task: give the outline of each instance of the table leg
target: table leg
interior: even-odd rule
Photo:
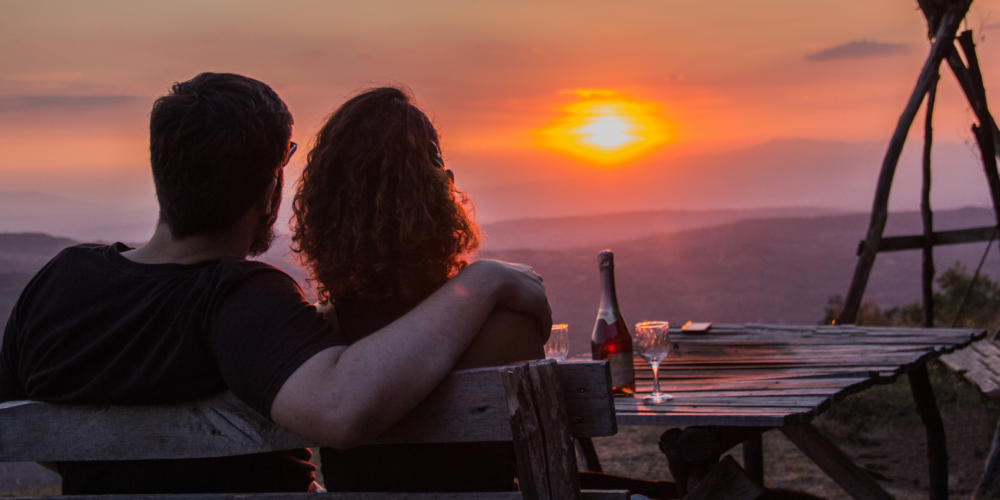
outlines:
[[[589,472],[603,472],[600,461],[591,438],[576,438],[576,444],[578,449],[583,457],[585,470]]]
[[[743,442],[743,463],[745,471],[750,478],[759,485],[764,486],[764,469],[762,439],[762,434],[756,434]]]
[[[916,409],[922,420],[926,431],[927,454],[929,474],[930,490],[929,499],[934,500],[948,500],[948,459],[945,430],[929,378],[926,365],[922,365],[908,373],[912,397],[916,405]]]
[[[781,432],[854,499],[893,500],[892,496],[866,472],[855,464],[844,452],[809,423],[803,423],[779,428]]]
[[[660,436],[659,448],[667,458],[671,474],[674,478],[681,496],[685,495],[689,486],[693,486],[718,463],[721,455],[735,446],[755,437],[759,443],[760,435],[769,428],[756,427],[692,426],[682,430],[677,428],[669,429]],[[760,469],[762,476],[762,465]]]

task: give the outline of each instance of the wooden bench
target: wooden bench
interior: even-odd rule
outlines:
[[[279,500],[328,499],[344,500],[435,499],[628,500],[628,491],[581,491],[573,438],[603,437],[618,433],[607,362],[566,363],[541,360],[506,367],[465,370],[450,374],[421,405],[377,439],[375,443],[420,443],[514,441],[520,492],[446,494],[442,493],[299,493],[166,495],[132,495],[136,498],[206,500],[246,498]],[[30,401],[0,403],[0,462],[166,459],[229,456],[317,446],[265,419],[228,392],[209,399],[171,406],[62,406]]]

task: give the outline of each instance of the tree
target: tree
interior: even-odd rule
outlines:
[[[951,327],[954,320],[958,316],[957,328],[979,328],[994,332],[1000,324],[1000,284],[991,280],[987,274],[981,274],[970,289],[973,277],[969,275],[965,266],[958,262],[941,274],[936,281],[940,291],[934,293],[935,327]],[[863,303],[858,313],[857,324],[869,326],[904,326],[913,327],[922,325],[923,307],[919,301],[903,306],[896,306],[882,311],[872,298]],[[824,310],[824,317],[820,324],[832,324],[843,310],[844,300],[842,296],[836,295],[830,298]],[[962,306],[963,296],[965,301]]]

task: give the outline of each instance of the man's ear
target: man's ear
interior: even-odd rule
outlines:
[[[272,207],[273,197],[275,189],[277,189],[277,180],[275,177],[269,184],[258,200],[256,205],[264,215],[270,215],[273,209],[274,211],[278,207]]]

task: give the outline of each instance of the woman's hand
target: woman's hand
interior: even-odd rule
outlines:
[[[529,266],[522,264],[509,263],[495,260],[481,260],[471,263],[463,272],[482,272],[489,273],[494,279],[498,280],[496,305],[533,316],[538,324],[538,331],[543,344],[547,341],[551,333],[552,319],[552,313],[541,277]]]

